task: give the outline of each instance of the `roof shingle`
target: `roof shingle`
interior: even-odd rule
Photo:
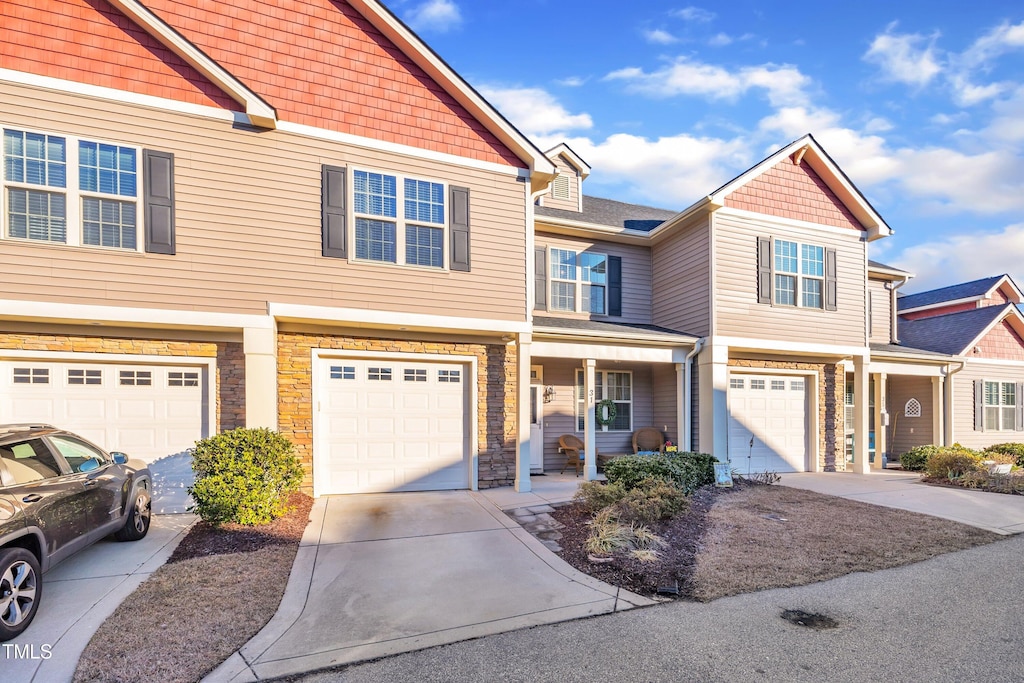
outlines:
[[[965,352],[969,344],[975,339],[995,320],[1002,316],[1013,304],[1002,306],[990,306],[954,313],[912,320],[899,319],[898,336],[902,345],[943,354],[959,355]]]
[[[1004,275],[995,276],[918,293],[904,295],[898,298],[898,310],[905,310],[973,297],[981,296],[988,292]]]
[[[535,207],[535,215],[541,216],[646,232],[650,232],[667,220],[675,216],[679,212],[640,205],[626,203],[608,199],[583,195],[583,211],[579,212],[540,206]]]

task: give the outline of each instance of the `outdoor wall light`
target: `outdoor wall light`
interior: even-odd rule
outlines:
[[[543,395],[543,399],[546,404],[552,402],[555,396],[555,390],[552,385],[548,385],[544,388]]]

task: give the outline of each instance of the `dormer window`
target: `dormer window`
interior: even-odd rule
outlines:
[[[571,200],[571,182],[569,174],[562,174],[557,175],[552,184],[551,195],[553,199],[566,200]]]

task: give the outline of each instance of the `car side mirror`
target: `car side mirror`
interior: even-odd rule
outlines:
[[[129,458],[128,455],[122,452],[111,452],[110,454],[115,464],[126,464]]]

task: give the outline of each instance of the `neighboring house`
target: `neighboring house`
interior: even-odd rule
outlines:
[[[0,284],[0,422],[49,421],[154,463],[158,487],[183,466],[181,455],[196,439],[237,426],[275,427],[294,441],[315,494],[529,484],[528,442],[528,355],[533,294],[527,288],[527,265],[533,255],[532,196],[556,176],[553,164],[376,0],[256,0],[239,4],[184,0],[21,0],[0,4],[0,127],[4,138],[0,254],[7,275]]]

